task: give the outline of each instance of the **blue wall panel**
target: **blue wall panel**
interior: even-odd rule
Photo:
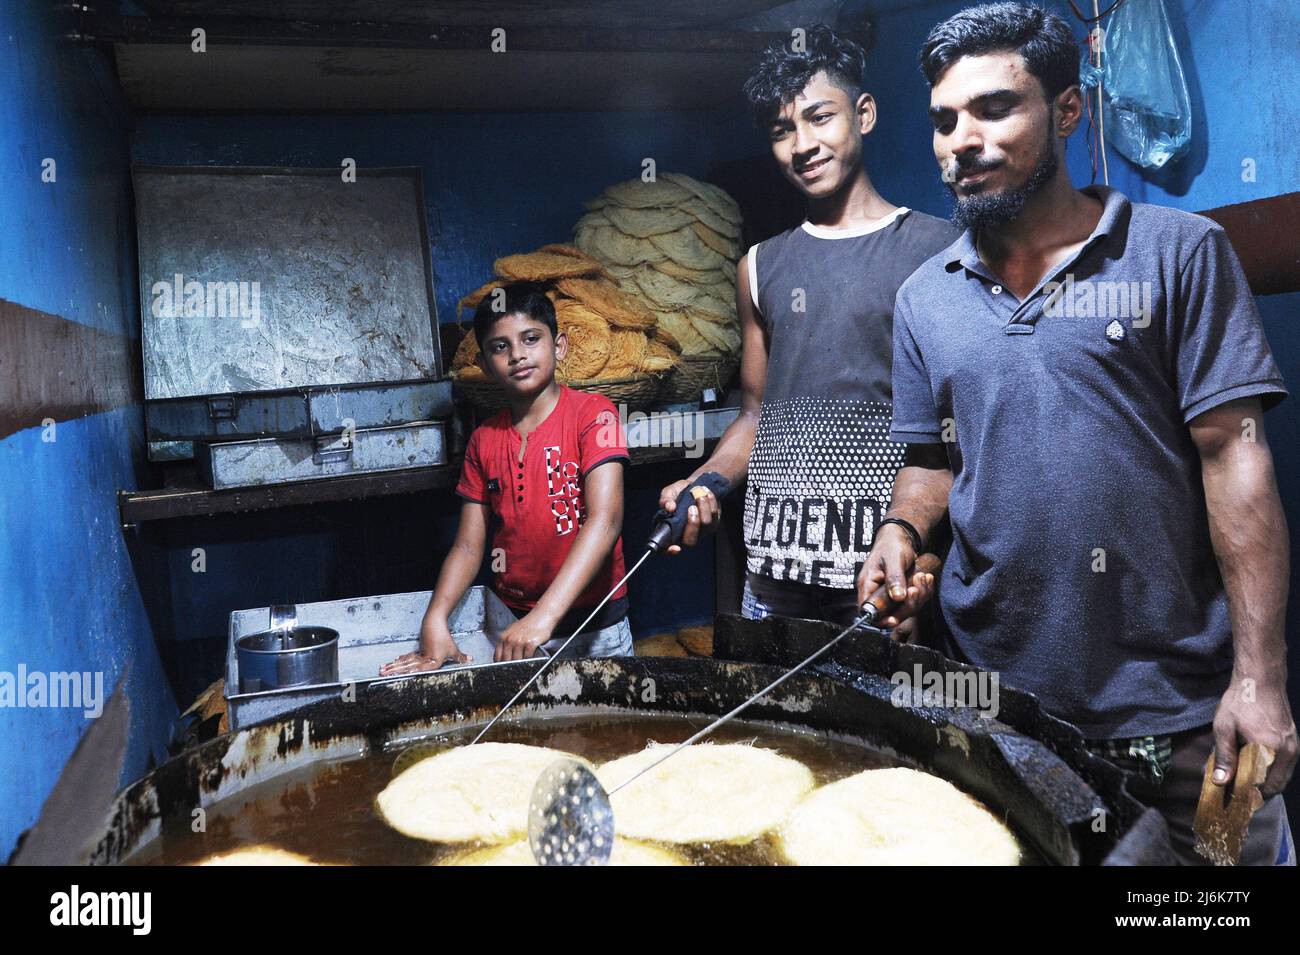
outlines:
[[[136,778],[163,756],[177,708],[166,682],[116,516],[115,490],[133,486],[143,440],[139,405],[57,423],[54,442],[44,441],[39,426],[16,432],[0,442],[0,671],[15,675],[20,665],[43,673],[65,671],[101,673],[106,694],[130,666],[131,738],[122,781]],[[63,37],[72,25],[40,3],[4,2],[0,34],[0,250],[0,298],[109,332],[136,336],[134,266],[127,172],[126,115],[110,68],[99,53],[70,45]],[[33,823],[58,774],[88,724],[80,710],[0,708],[0,860],[7,858],[22,830]],[[47,156],[57,161],[57,181],[41,182],[41,161]],[[74,379],[97,373],[96,368],[70,367],[58,371]]]

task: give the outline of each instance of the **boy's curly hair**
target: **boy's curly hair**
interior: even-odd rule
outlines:
[[[761,126],[767,124],[778,114],[782,106],[795,98],[818,72],[824,71],[831,82],[847,92],[851,100],[856,100],[862,89],[866,60],[865,52],[856,42],[836,35],[828,26],[819,24],[807,29],[803,52],[796,52],[785,42],[772,44],[763,53],[759,63],[744,85],[744,93],[749,102],[754,121]]]

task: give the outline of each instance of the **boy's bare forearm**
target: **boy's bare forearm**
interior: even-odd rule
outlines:
[[[443,564],[425,617],[445,620],[475,579],[482,564],[484,546],[454,544]]]
[[[579,531],[570,551],[555,578],[531,612],[550,625],[556,624],[574,605],[607,560],[620,534],[620,526],[607,518],[589,518]]]
[[[476,578],[482,565],[487,539],[487,525],[484,510],[481,505],[467,503],[463,506],[455,539],[443,563],[424,618],[424,622],[437,621],[445,622],[453,609]]]

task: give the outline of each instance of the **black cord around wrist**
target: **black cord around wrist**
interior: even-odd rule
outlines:
[[[876,530],[877,535],[881,528],[891,524],[901,527],[909,537],[915,554],[920,555],[924,549],[924,543],[921,535],[915,526],[902,518],[888,517],[881,521]]]

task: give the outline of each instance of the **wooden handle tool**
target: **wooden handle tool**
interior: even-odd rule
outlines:
[[[1193,828],[1196,838],[1195,849],[1197,853],[1209,859],[1216,865],[1236,865],[1239,860],[1252,817],[1263,806],[1264,798],[1258,787],[1264,782],[1276,754],[1268,747],[1255,743],[1250,743],[1240,749],[1236,772],[1230,792],[1226,784],[1220,785],[1213,782],[1214,752],[1208,758]]]
[[[888,584],[882,584],[875,593],[869,596],[860,609],[867,617],[870,624],[877,619],[886,615],[898,605],[888,594]],[[908,575],[908,579],[918,573],[929,573],[937,575],[942,567],[942,560],[933,553],[926,553],[917,557],[911,570]]]

